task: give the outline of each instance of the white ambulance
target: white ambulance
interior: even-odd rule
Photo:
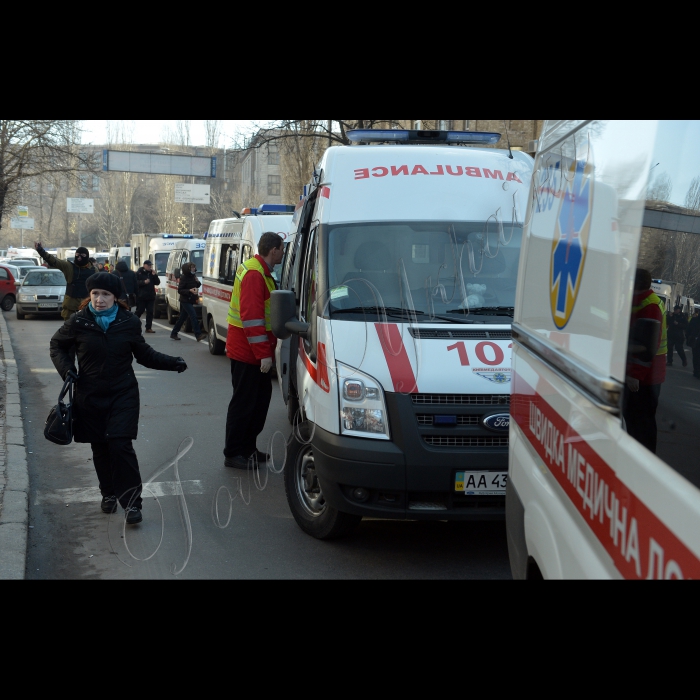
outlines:
[[[513,385],[506,512],[509,555],[514,578],[597,578],[664,579],[700,577],[700,404],[700,373],[678,363],[667,367],[662,316],[652,305],[660,302],[651,292],[665,271],[684,263],[672,257],[682,248],[689,260],[700,254],[700,216],[693,209],[682,215],[661,212],[646,203],[649,174],[655,163],[662,163],[669,180],[679,184],[668,193],[669,204],[683,205],[694,171],[688,167],[700,153],[700,122],[564,120],[546,122],[540,139],[523,235],[513,331]]]
[[[130,269],[131,265],[131,248],[129,243],[125,246],[115,246],[110,248],[108,262],[112,273],[116,268],[116,263],[123,260]]]
[[[160,279],[160,283],[156,289],[156,298],[154,312],[154,317],[159,318],[167,314],[166,297],[166,271],[169,254],[178,247],[178,241],[185,239],[189,240],[194,238],[193,234],[148,233],[146,234],[135,234],[131,240],[131,270],[136,271],[142,266],[144,261],[150,259]]]
[[[242,210],[240,218],[236,217],[212,221],[207,231],[202,293],[202,328],[208,335],[209,353],[216,355],[224,354],[228,328],[227,318],[236,269],[243,262],[256,254],[259,240],[262,234],[269,231],[280,234],[286,241],[288,235],[295,207],[291,205],[277,204],[263,204],[256,208],[246,208]]]
[[[196,238],[191,234],[186,234],[173,239],[173,246],[168,256],[165,273],[166,295],[166,313],[169,325],[174,325],[180,310],[179,294],[177,290],[182,265],[187,262],[196,264],[196,275],[202,282],[202,277],[204,262],[204,252],[206,244],[204,238]],[[195,305],[195,310],[199,319],[201,312],[201,296],[199,303]],[[189,318],[184,325],[187,331],[191,330]]]
[[[500,134],[463,132],[355,131],[350,136],[358,145],[328,148],[297,211],[282,267],[281,290],[272,293],[272,331],[285,341],[278,344],[276,362],[281,389],[292,419],[300,408],[284,471],[287,499],[296,521],[305,532],[320,539],[339,537],[357,525],[362,517],[439,520],[504,518],[510,391],[511,324],[523,221],[533,160],[525,153],[468,146],[499,142]]]

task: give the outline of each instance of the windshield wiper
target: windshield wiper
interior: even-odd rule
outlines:
[[[406,309],[398,307],[359,306],[345,309],[332,309],[330,313],[331,317],[336,314],[349,313],[367,313],[380,314],[384,311],[387,315],[394,316],[410,317],[413,315],[425,315],[424,311]]]
[[[480,323],[484,322],[480,320],[478,321],[476,320],[468,319],[466,315],[463,319],[451,317],[444,316],[436,314],[431,318],[443,320],[452,323],[462,324],[469,323],[467,324]]]
[[[479,307],[471,309],[466,313],[467,309],[455,309],[449,310],[445,313],[452,313],[456,314],[458,313],[466,315],[478,314],[489,315],[500,315],[513,316],[514,311],[514,307],[504,306],[495,306],[493,307]]]

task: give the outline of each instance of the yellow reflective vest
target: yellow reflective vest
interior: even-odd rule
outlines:
[[[662,318],[662,322],[660,344],[658,349],[656,355],[665,355],[667,352],[667,327],[665,303],[653,292],[642,301],[638,306],[633,306],[632,309],[634,315],[650,304],[656,304],[660,309]]]
[[[267,275],[263,266],[254,256],[242,263],[237,269],[234,282],[229,310],[227,319],[229,324],[243,329],[245,325],[252,326],[262,325],[261,319],[243,322],[240,315],[240,302],[241,288],[243,279],[248,272],[255,271],[259,272],[263,277],[267,287],[270,292],[276,289],[275,281],[271,277]],[[270,310],[270,298],[265,301],[265,316],[264,323],[266,331],[271,331]]]

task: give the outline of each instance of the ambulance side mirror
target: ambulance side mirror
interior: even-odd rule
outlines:
[[[661,323],[657,320],[645,318],[641,318],[636,320],[632,329],[629,346],[628,354],[637,356],[642,362],[651,362],[656,354],[659,344],[659,339],[661,331]]]
[[[293,333],[305,338],[309,330],[309,324],[298,320],[296,314],[296,302],[294,292],[286,290],[277,290],[271,292],[270,304],[271,324],[273,334],[278,338],[283,340],[289,338]]]

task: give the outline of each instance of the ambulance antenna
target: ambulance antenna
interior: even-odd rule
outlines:
[[[505,120],[503,120],[504,126],[506,133],[508,147],[509,153],[509,158],[513,160],[513,156],[509,139],[508,131]]]

